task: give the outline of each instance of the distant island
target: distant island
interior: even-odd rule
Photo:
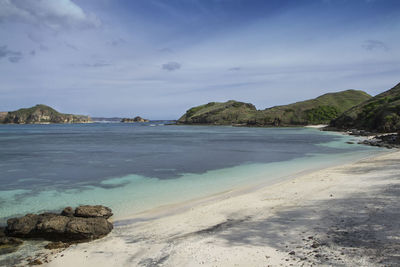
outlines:
[[[40,124],[63,123],[87,123],[91,122],[91,118],[89,116],[81,115],[65,114],[61,113],[50,107],[42,104],[39,104],[35,106],[30,108],[23,108],[15,111],[5,112],[0,112],[0,123],[7,124]]]
[[[139,116],[134,117],[136,118],[125,118],[121,119],[121,122],[124,123],[128,123],[143,122],[149,122],[149,120],[147,119],[142,118]]]
[[[178,120],[177,124],[201,124],[224,125],[247,126],[302,126],[316,124],[329,124],[331,120],[336,118],[351,108],[370,99],[371,95],[359,90],[348,90],[340,92],[325,94],[314,99],[298,102],[292,104],[272,107],[262,110],[257,110],[255,106],[249,103],[245,103],[232,100],[223,103],[213,102],[203,105],[191,108]]]

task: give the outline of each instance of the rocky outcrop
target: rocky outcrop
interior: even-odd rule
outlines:
[[[80,206],[75,209],[75,214],[73,214],[77,217],[84,217],[86,218],[99,217],[107,219],[111,217],[113,214],[111,209],[107,207],[100,205],[93,206],[87,205],[83,205],[85,206]]]
[[[147,119],[142,118],[139,116],[138,116],[134,118],[125,118],[121,119],[122,124],[123,123],[127,123],[142,122],[149,122],[149,120]]]
[[[0,123],[17,124],[38,124],[61,123],[86,123],[91,122],[90,116],[78,115],[66,114],[60,113],[52,108],[48,106],[44,105],[37,105],[30,108],[25,108],[10,112],[4,112],[0,114]]]
[[[33,238],[41,238],[52,241],[73,242],[79,242],[88,241],[100,238],[110,233],[113,228],[113,226],[107,219],[113,215],[110,208],[98,205],[96,206],[81,206],[75,209],[74,213],[71,212],[71,208],[69,207],[65,209],[59,214],[54,213],[32,214],[28,214],[22,217],[9,219],[7,222],[7,226],[5,232],[8,237]]]

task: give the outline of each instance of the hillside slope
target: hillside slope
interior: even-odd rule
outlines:
[[[278,106],[261,110],[257,110],[252,104],[234,101],[232,100],[224,103],[212,102],[205,105],[198,106],[190,109],[178,120],[178,124],[204,124],[227,125],[269,126],[288,126],[295,125],[324,124],[329,123],[332,119],[337,117],[345,111],[354,106],[367,100],[372,97],[363,91],[353,90],[347,90],[341,92],[333,93],[329,93],[313,99],[282,106]]]
[[[59,113],[59,112],[48,106],[44,105],[37,105],[30,108],[23,108],[18,110],[5,113],[0,117],[1,118],[0,123],[26,124],[63,123],[82,123],[91,122],[90,117],[82,115],[76,115]]]
[[[220,125],[241,124],[245,123],[255,116],[257,110],[254,105],[247,103],[239,102],[232,100],[223,103],[215,102],[211,102],[207,104],[191,108],[178,120],[177,124],[213,124]]]
[[[391,132],[400,131],[400,83],[395,86],[395,87],[376,96],[363,103],[352,108],[331,122],[331,126],[341,129],[361,129],[378,132]]]

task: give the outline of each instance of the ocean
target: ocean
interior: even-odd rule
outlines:
[[[4,226],[7,218],[32,213],[48,211],[58,211],[64,207],[85,204],[101,204],[111,207],[114,212],[114,219],[125,218],[136,213],[163,205],[175,203],[206,196],[239,187],[278,181],[295,173],[356,160],[380,151],[376,148],[345,142],[354,141],[354,137],[308,128],[254,128],[219,126],[187,126],[167,125],[161,122],[127,124],[115,123],[28,125],[0,125],[0,224]]]

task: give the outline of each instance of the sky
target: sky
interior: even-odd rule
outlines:
[[[313,98],[325,93],[351,89],[360,89],[374,95],[389,89],[400,81],[400,1],[396,0],[0,0],[0,111],[7,111],[39,104],[48,104],[61,112],[108,117],[133,117],[138,115],[151,119],[177,119],[191,107],[214,101],[236,100],[253,103],[260,109]]]

